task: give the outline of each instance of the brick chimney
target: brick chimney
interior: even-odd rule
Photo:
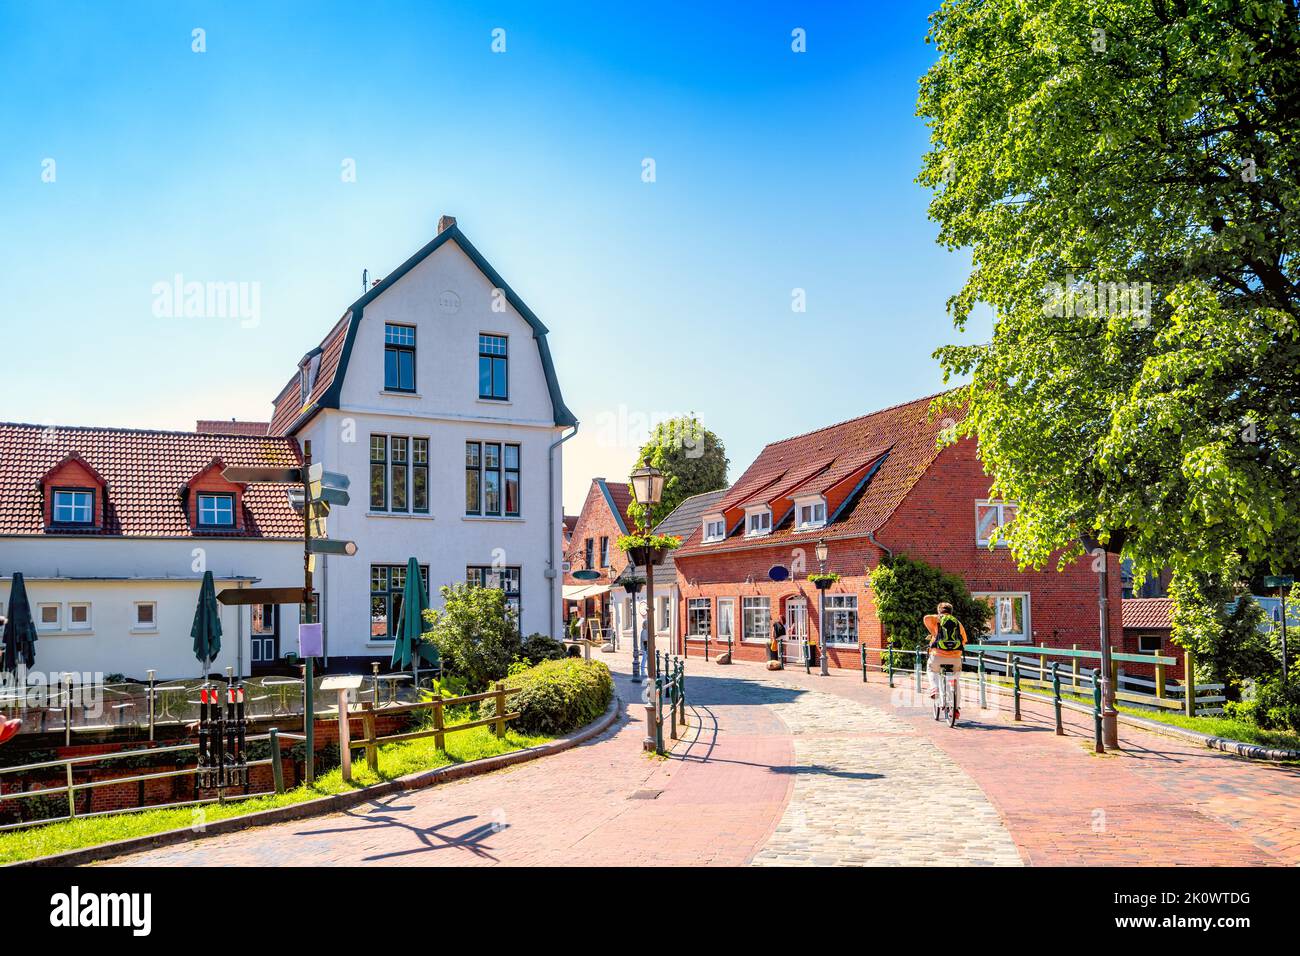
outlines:
[[[439,220],[437,230],[438,234],[440,234],[456,225],[456,220],[454,216],[442,215]]]

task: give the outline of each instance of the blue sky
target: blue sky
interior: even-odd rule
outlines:
[[[934,54],[923,42],[931,3],[821,5],[810,13],[793,4],[572,5],[468,4],[8,4],[0,8],[0,259],[5,308],[0,420],[191,429],[196,417],[268,418],[271,401],[298,361],[360,292],[362,268],[382,276],[434,235],[439,214],[449,213],[548,326],[562,389],[584,427],[566,454],[566,506],[577,509],[590,476],[625,477],[642,421],[693,410],[727,443],[734,479],[765,443],[940,389],[933,348],[956,339],[943,305],[967,272],[968,258],[939,249],[915,175],[928,137],[914,111],[916,83]],[[179,273],[189,279],[259,283],[261,320],[156,318],[151,289]],[[806,29],[807,53],[791,52],[791,29]],[[806,290],[807,312],[791,311],[794,288]],[[207,52],[192,52],[192,29],[205,30]],[[505,29],[506,52],[491,52],[493,29]],[[641,181],[644,158],[655,160],[656,182]],[[343,161],[355,160],[356,182],[342,181]],[[41,181],[46,159],[54,159],[54,182]]]

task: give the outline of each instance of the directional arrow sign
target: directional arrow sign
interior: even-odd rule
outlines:
[[[305,590],[301,587],[264,587],[262,588],[227,588],[218,593],[217,598],[218,602],[227,606],[235,605],[290,604],[303,603]]]
[[[348,541],[334,540],[322,538],[314,538],[309,541],[309,549],[312,553],[343,555],[351,556],[356,554],[357,547],[354,541]]]
[[[228,481],[236,483],[262,482],[269,483],[301,483],[303,479],[302,469],[297,467],[253,466],[230,466],[223,469],[222,476]]]
[[[349,494],[345,489],[332,487],[319,482],[308,483],[308,496],[314,502],[322,502],[333,505],[346,506],[350,499]]]
[[[326,471],[321,464],[314,464],[308,467],[307,480],[312,483],[323,483],[324,485],[342,489],[350,488],[350,479],[345,474]]]

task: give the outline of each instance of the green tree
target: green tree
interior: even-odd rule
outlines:
[[[650,465],[664,472],[665,480],[661,501],[650,516],[649,528],[660,522],[688,497],[726,487],[728,462],[725,447],[715,433],[704,427],[697,417],[691,414],[662,422],[656,426],[647,442],[640,450],[633,469]],[[646,525],[646,506],[634,500],[628,512],[640,528]]]
[[[869,574],[878,620],[885,626],[896,647],[916,649],[929,639],[922,622],[925,615],[934,613],[938,604],[945,601],[953,605],[953,613],[963,625],[971,642],[977,642],[986,631],[991,611],[985,600],[973,598],[961,577],[902,554],[883,559]]]
[[[465,679],[473,692],[482,691],[493,681],[502,679],[507,675],[511,662],[522,650],[515,609],[508,603],[503,590],[464,583],[440,587],[444,607],[425,611],[426,637],[434,642],[442,656],[445,669]]]
[[[1244,681],[1280,673],[1280,660],[1274,653],[1270,636],[1259,629],[1266,619],[1264,611],[1243,587],[1240,562],[1230,560],[1216,571],[1179,570],[1174,572],[1170,587],[1173,608],[1171,616],[1172,638],[1175,643],[1194,652],[1199,683],[1209,678],[1225,684],[1225,696],[1239,701]]]
[[[945,377],[970,375],[970,381],[939,400],[938,408],[961,412],[956,434],[976,434],[997,495],[1021,504],[1006,539],[1021,563],[1039,566],[1080,554],[1079,534],[1124,532],[1124,551],[1141,574],[1165,565],[1214,572],[1233,554],[1283,567],[1300,552],[1300,424],[1300,263],[1295,216],[1300,206],[1300,13],[1294,0],[1108,0],[1061,0],[1036,5],[1014,0],[948,0],[930,21],[939,58],[921,81],[918,109],[932,131],[919,182],[935,190],[929,207],[943,245],[971,250],[973,270],[948,305],[956,326],[963,329],[979,303],[993,309],[992,341],[937,349]]]

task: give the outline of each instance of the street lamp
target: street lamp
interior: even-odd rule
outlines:
[[[641,665],[639,653],[639,637],[637,629],[636,612],[636,594],[640,591],[642,582],[631,575],[623,578],[623,587],[631,599],[632,664],[631,683],[641,683]],[[635,565],[629,565],[628,571],[634,571]]]
[[[1119,745],[1117,721],[1116,690],[1111,679],[1112,664],[1109,631],[1109,586],[1108,571],[1110,554],[1117,554],[1121,551],[1125,535],[1124,531],[1112,531],[1105,546],[1101,544],[1098,537],[1092,534],[1083,535],[1081,540],[1090,554],[1098,549],[1102,551],[1100,566],[1096,568],[1099,582],[1098,602],[1100,621],[1100,683],[1102,702],[1102,722],[1103,744],[1106,749],[1117,749]]]
[[[819,615],[819,671],[821,676],[828,676],[828,661],[825,625],[824,598],[825,590],[829,582],[822,580],[817,581],[818,591]],[[829,550],[825,539],[819,539],[815,547],[815,552],[819,565],[819,572],[825,573]]]
[[[648,701],[646,705],[647,735],[643,743],[645,749],[652,752],[656,750],[656,730],[658,723],[658,696],[654,689],[657,676],[657,664],[655,655],[654,595],[653,572],[655,549],[646,546],[643,555],[646,571],[647,610],[646,615],[647,642],[644,669],[647,680]],[[634,470],[630,476],[636,500],[644,509],[644,532],[649,535],[652,510],[661,502],[664,482],[663,473],[651,466],[644,466]],[[634,648],[638,640],[634,632]]]

